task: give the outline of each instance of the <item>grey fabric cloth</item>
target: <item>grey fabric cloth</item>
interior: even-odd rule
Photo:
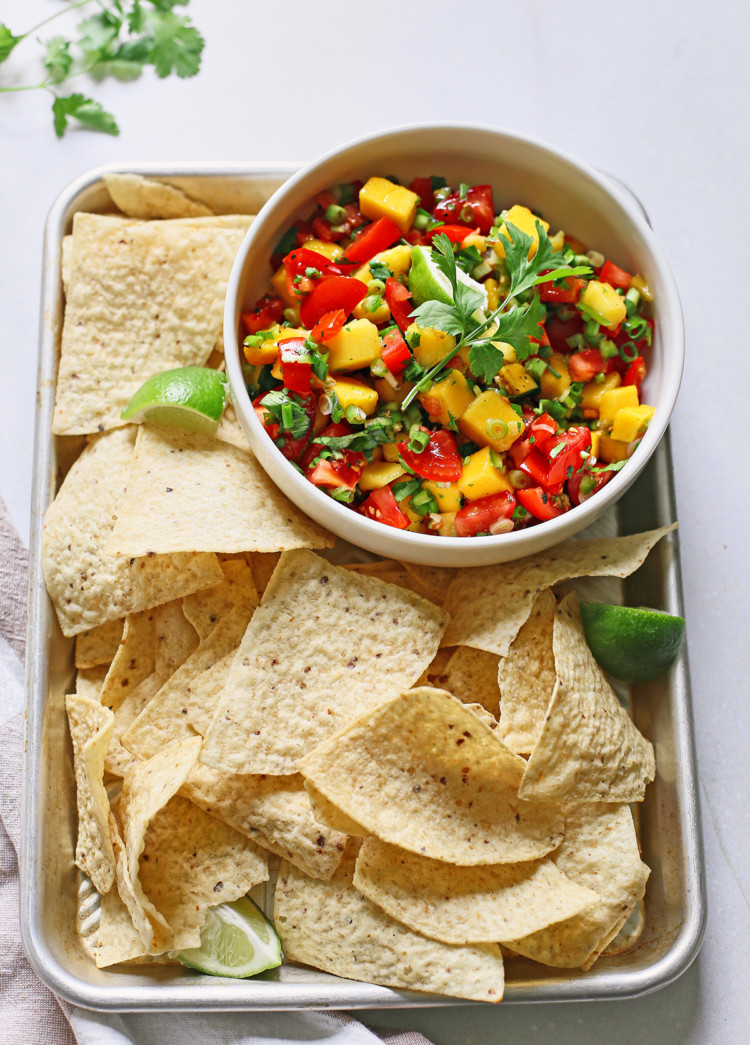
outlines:
[[[25,647],[28,557],[0,498],[0,1041],[5,1045],[174,1045],[295,1045],[312,1041],[319,1045],[374,1045],[383,1040],[389,1045],[431,1045],[417,1032],[372,1031],[345,1013],[304,1012],[201,1014],[108,1014],[88,1012],[57,999],[36,976],[24,955],[19,930],[18,853],[21,833],[20,786],[22,773],[24,688],[22,663]]]

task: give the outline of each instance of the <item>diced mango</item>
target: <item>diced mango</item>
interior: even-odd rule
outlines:
[[[371,177],[359,191],[359,209],[364,216],[374,220],[385,216],[396,223],[403,234],[407,232],[414,220],[420,196],[410,190],[381,177]]]
[[[513,490],[512,485],[505,474],[495,467],[491,459],[492,451],[488,445],[464,459],[462,476],[458,481],[458,489],[467,499],[471,501],[506,490]]]
[[[497,390],[489,389],[476,398],[464,412],[459,421],[459,428],[467,437],[481,446],[489,446],[499,452],[507,450],[522,434],[524,427],[521,417],[516,413],[508,399]]]
[[[537,384],[522,363],[514,362],[502,367],[499,374],[500,381],[508,395],[513,397],[523,395],[536,390]]]
[[[571,382],[568,364],[566,357],[558,353],[554,353],[546,360],[548,367],[540,377],[540,386],[543,397],[551,399],[560,399],[567,395]]]
[[[359,481],[359,485],[362,490],[369,490],[380,489],[405,474],[404,468],[398,463],[384,461],[366,465],[361,474]]]
[[[382,403],[395,403],[399,406],[405,397],[413,387],[412,383],[406,381],[396,382],[395,387],[385,378],[378,378],[373,380],[373,384],[378,395],[379,399]]]
[[[496,348],[502,351],[505,365],[517,362],[517,356],[514,347],[508,343],[500,341],[492,341],[491,344]]]
[[[591,444],[590,453],[594,458],[598,458],[601,438],[601,430],[591,430]]]
[[[396,277],[407,272],[411,265],[412,245],[397,245],[376,255],[372,260],[386,265]],[[370,261],[352,274],[354,277],[367,284],[373,278],[370,271]]]
[[[655,412],[653,407],[645,405],[635,407],[627,407],[619,409],[614,417],[611,433],[612,439],[628,442],[635,440],[643,433],[647,424]]]
[[[359,319],[348,322],[339,333],[326,344],[329,350],[329,371],[344,371],[355,370],[367,366],[381,355],[381,341],[376,327],[366,319]]]
[[[440,525],[436,527],[432,527],[432,530],[441,536],[450,537],[457,537],[454,523],[456,512],[444,512],[440,514]]]
[[[432,421],[437,421],[446,426],[460,417],[475,397],[473,390],[460,370],[451,368],[443,378],[432,386],[427,392],[420,394],[418,398]]]
[[[383,455],[386,461],[391,462],[396,462],[399,460],[399,456],[397,443],[393,442],[394,443],[388,443],[382,444]]]
[[[344,251],[340,244],[333,242],[328,242],[314,238],[309,240],[305,241],[304,246],[305,248],[316,252],[323,255],[331,260],[335,260],[343,256]]]
[[[493,245],[496,255],[501,258],[505,258],[505,242],[510,240],[504,233],[506,221],[510,223],[533,238],[533,243],[529,250],[528,258],[532,258],[536,253],[539,239],[535,224],[538,220],[544,229],[548,232],[549,224],[524,206],[516,204],[510,208],[506,215],[506,219],[500,229],[499,239]]]
[[[462,502],[462,498],[461,491],[457,483],[442,484],[434,481],[424,481],[421,487],[431,492],[435,498],[440,512],[456,512],[461,508]]]
[[[407,340],[411,346],[414,336],[419,334],[419,343],[413,346],[413,355],[421,365],[428,369],[439,363],[456,345],[455,337],[435,328],[420,328],[415,324],[411,324],[406,332]]]
[[[424,521],[423,517],[414,512],[411,507],[411,497],[407,497],[400,501],[398,505],[401,510],[409,519],[409,526],[406,528],[411,531],[421,531]]]
[[[600,421],[605,425],[613,420],[618,411],[626,407],[637,407],[639,404],[637,388],[633,385],[622,385],[602,394],[599,407]]]
[[[275,361],[278,354],[278,347],[274,341],[270,340],[265,340],[260,346],[244,346],[243,350],[247,362],[252,365],[258,365],[262,366]]]
[[[584,384],[582,391],[581,406],[585,409],[598,411],[600,407],[602,396],[607,392],[621,385],[621,376],[616,373],[606,374],[603,382],[590,381]]]
[[[276,295],[288,306],[293,306],[299,303],[297,296],[288,292],[286,276],[286,272],[283,263],[272,277],[270,281]]]
[[[500,297],[500,285],[497,279],[489,277],[483,284],[488,296],[488,311],[492,312],[498,309]]]
[[[598,455],[599,459],[607,463],[613,463],[628,459],[629,453],[629,443],[613,439],[602,432],[599,444],[599,451]]]
[[[647,302],[653,302],[653,293],[645,279],[640,274],[636,274],[631,280],[630,284],[630,288],[637,290],[643,300]]]
[[[374,324],[378,325],[384,323],[391,318],[390,308],[382,296],[373,310],[371,307],[375,299],[372,299],[368,296],[358,303],[353,310],[352,314],[355,319],[365,319]]]
[[[626,308],[625,301],[610,284],[593,280],[588,283],[581,294],[580,303],[590,310],[605,327],[614,328],[626,318]]]
[[[362,382],[350,379],[343,379],[334,377],[326,387],[335,393],[341,406],[345,409],[349,406],[360,408],[368,416],[376,411],[378,404],[378,395],[374,388]]]
[[[565,243],[565,234],[563,230],[560,230],[552,236],[549,237],[550,243],[553,249],[554,250],[559,252],[563,250]]]

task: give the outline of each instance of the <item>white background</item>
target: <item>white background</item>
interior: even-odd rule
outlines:
[[[0,95],[0,188],[3,267],[0,282],[0,490],[23,537],[28,537],[42,231],[51,202],[68,182],[95,165],[114,162],[306,160],[365,133],[396,124],[435,120],[493,124],[540,137],[623,179],[642,198],[676,275],[687,320],[687,366],[672,431],[700,773],[710,910],[706,943],[697,961],[678,982],[647,998],[624,1002],[536,1007],[481,1007],[366,1014],[372,1022],[420,1029],[437,1043],[609,1044],[726,1045],[750,1041],[750,819],[747,550],[750,503],[747,484],[750,352],[747,324],[750,225],[747,200],[750,7],[742,0],[545,3],[541,0],[412,3],[407,0],[317,0],[310,2],[193,0],[187,10],[208,41],[199,77],[158,81],[148,73],[135,83],[75,84],[114,112],[122,127],[119,139],[77,130],[58,142],[52,133],[50,99],[44,92]],[[59,0],[5,0],[0,16],[17,34],[60,8]],[[0,70],[2,84],[34,82],[37,45],[29,39]],[[39,32],[43,38],[65,30],[74,14]]]

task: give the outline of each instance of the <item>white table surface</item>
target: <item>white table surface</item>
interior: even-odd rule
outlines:
[[[399,123],[447,120],[494,124],[538,136],[621,178],[641,196],[676,275],[686,314],[688,362],[672,429],[707,865],[709,920],[703,952],[678,982],[645,998],[614,1003],[488,1007],[367,1013],[372,1023],[421,1030],[439,1044],[504,1042],[629,1045],[638,1040],[670,1045],[731,1045],[750,1042],[750,778],[747,753],[750,718],[747,531],[750,512],[747,477],[748,362],[747,305],[750,228],[747,197],[750,7],[742,0],[545,3],[541,0],[417,4],[408,0],[240,3],[193,0],[187,10],[207,40],[202,71],[195,79],[158,81],[149,73],[136,83],[75,84],[114,112],[122,127],[119,139],[77,130],[58,142],[51,128],[50,99],[42,92],[0,96],[0,187],[3,267],[0,282],[0,380],[4,419],[0,427],[0,490],[23,537],[28,537],[42,231],[51,202],[68,182],[96,164],[141,161],[249,161],[310,159],[352,137]],[[60,8],[56,0],[5,0],[0,18],[18,33]],[[29,82],[37,45],[27,41],[0,70],[2,84]],[[63,31],[64,19],[39,35]]]

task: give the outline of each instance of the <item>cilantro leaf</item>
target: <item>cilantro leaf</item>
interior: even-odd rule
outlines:
[[[56,83],[63,81],[69,75],[73,61],[73,57],[70,52],[70,41],[58,36],[46,41],[45,49],[44,65],[49,75],[49,81]]]
[[[532,344],[532,338],[537,339],[541,337],[540,324],[544,321],[546,313],[538,294],[534,296],[526,308],[516,308],[497,317],[498,328],[493,336],[493,340],[499,340],[509,344],[515,349],[517,358],[522,361],[537,352],[538,344]]]
[[[280,426],[280,431],[288,431],[292,439],[298,439],[305,435],[310,426],[311,422],[305,410],[296,397],[281,388],[268,393],[261,399],[261,404],[265,409]]]
[[[354,451],[365,451],[373,449],[378,445],[393,441],[393,430],[391,426],[386,427],[377,425],[371,425],[362,430],[341,436],[318,436],[313,439],[313,443],[323,445],[333,450],[341,450],[346,449]]]
[[[462,282],[458,282],[455,293],[455,300],[454,305],[462,321],[464,331],[468,327],[473,313],[484,306],[484,296],[481,291],[473,289]]]
[[[489,384],[505,364],[504,353],[489,341],[478,341],[472,345],[469,354],[469,362],[471,371],[485,383]]]
[[[78,93],[67,96],[56,96],[52,107],[55,131],[58,137],[62,137],[67,127],[69,118],[74,118],[89,129],[101,131],[115,136],[119,135],[119,128],[113,116],[104,110],[99,103]]]
[[[458,337],[464,333],[464,321],[455,304],[448,304],[432,300],[425,302],[414,310],[410,317],[422,328],[435,328]]]
[[[371,279],[378,279],[384,281],[393,276],[393,273],[387,265],[382,262],[373,260],[368,263]]]
[[[470,246],[459,250],[455,252],[455,259],[458,266],[469,275],[476,266],[482,262],[482,256],[475,244]]]
[[[174,72],[181,78],[193,77],[199,71],[204,40],[198,30],[191,26],[188,19],[168,11],[156,10],[148,13],[147,20],[153,40],[153,46],[149,60],[154,66],[158,77],[163,78]]]
[[[627,459],[608,464],[603,466],[595,466],[586,470],[596,474],[610,472],[617,472],[627,463]]]
[[[570,275],[583,275],[592,271],[586,266],[570,267],[563,255],[554,249],[542,224],[537,219],[536,228],[538,236],[538,245],[535,253],[529,259],[529,253],[534,244],[534,238],[525,233],[512,223],[506,222],[502,238],[505,249],[505,260],[511,280],[509,296],[516,296],[539,283],[561,278]]]
[[[78,24],[77,28],[80,34],[78,44],[88,66],[94,66],[114,52],[116,43],[122,24],[122,20],[110,11],[104,10],[85,19]]]
[[[456,262],[452,244],[448,237],[443,232],[434,237],[433,241],[432,260],[436,266],[448,279],[450,283],[455,297],[457,282]]]
[[[0,62],[5,61],[9,56],[15,47],[24,39],[26,34],[17,36],[12,33],[4,23],[0,23]]]

